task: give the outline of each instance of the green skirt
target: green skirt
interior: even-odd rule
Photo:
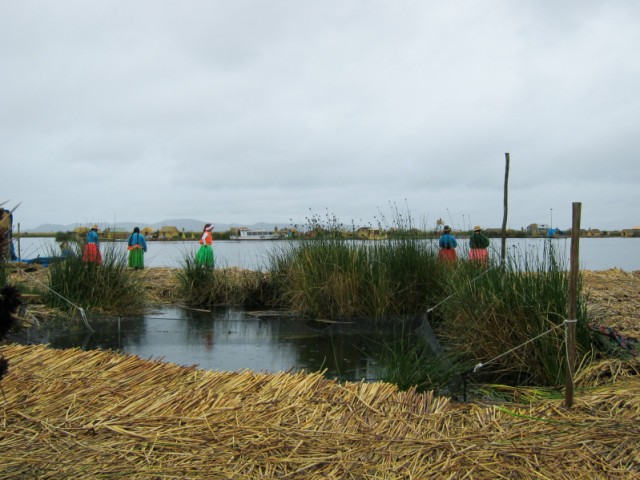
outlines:
[[[211,246],[204,244],[199,249],[196,255],[196,264],[208,266],[213,267],[214,263],[214,256],[213,251]]]
[[[144,269],[144,250],[141,248],[135,248],[129,251],[128,262],[129,267],[136,269]]]

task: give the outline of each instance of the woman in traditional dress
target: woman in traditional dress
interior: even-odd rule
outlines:
[[[475,226],[473,234],[469,237],[469,259],[473,261],[478,261],[485,264],[488,260],[488,253],[487,249],[490,243],[488,237],[482,233],[482,228],[479,226]]]
[[[438,257],[440,260],[452,262],[456,260],[457,256],[456,250],[457,242],[455,238],[451,233],[451,228],[445,224],[443,232],[439,239],[439,248]]]
[[[97,224],[92,224],[86,238],[86,244],[83,251],[83,255],[82,259],[84,262],[93,263],[100,265],[102,264],[102,256],[100,251],[99,242],[99,234],[98,236],[99,229]]]
[[[135,227],[128,240],[128,251],[129,249],[128,264],[130,268],[137,269],[144,269],[144,254],[147,250],[147,245],[144,236],[140,232],[139,227]]]
[[[201,245],[196,255],[196,263],[202,265],[213,267],[214,263],[214,256],[212,248],[213,239],[212,235],[213,225],[208,223],[204,226],[202,235],[199,241],[200,245]]]

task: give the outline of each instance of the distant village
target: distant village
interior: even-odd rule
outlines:
[[[635,226],[627,229],[606,231],[598,229],[580,229],[580,236],[587,237],[640,237],[640,226]],[[525,228],[527,236],[571,236],[571,230],[563,231],[559,229],[555,229],[548,225],[544,224],[532,224]],[[488,234],[490,230],[500,236],[501,229],[487,229]]]
[[[384,229],[367,226],[351,229],[327,229],[317,225],[311,229],[299,229],[292,227],[279,228],[275,226],[270,232],[282,239],[288,239],[322,237],[364,239],[378,239],[403,237],[426,238],[434,238],[442,234],[442,226],[438,225],[433,230],[423,230],[415,228],[405,229],[390,228]],[[203,232],[180,229],[175,226],[166,225],[159,228],[147,227],[141,228],[140,232],[149,240],[169,241],[184,240],[198,240]],[[510,238],[547,237],[553,238],[570,236],[572,231],[553,228],[546,224],[538,224],[534,223],[520,230],[506,229],[506,236]],[[640,237],[640,225],[631,228],[619,230],[581,229],[580,237]],[[88,227],[76,227],[73,232],[23,233],[22,236],[54,236],[59,240],[82,240],[88,231]],[[119,241],[126,240],[131,232],[123,229],[114,229],[107,227],[100,231],[101,239]],[[238,236],[242,230],[251,230],[245,227],[236,227],[223,232],[214,232],[214,239],[223,240]],[[487,228],[482,231],[489,237],[497,238],[502,236],[502,228]],[[473,230],[458,230],[454,229],[454,235],[461,237],[469,236]]]

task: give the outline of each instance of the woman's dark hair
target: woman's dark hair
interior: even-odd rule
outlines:
[[[139,227],[135,227],[133,230],[134,233],[139,233],[140,231]]]

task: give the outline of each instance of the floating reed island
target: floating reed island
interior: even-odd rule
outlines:
[[[150,269],[133,273],[115,259],[98,269],[71,260],[49,267],[47,271],[9,272],[7,279],[25,292],[34,292],[28,307],[34,316],[65,307],[57,296],[48,295],[43,284],[93,312],[125,311],[165,303],[209,307],[226,304],[284,307],[314,318],[369,318],[379,322],[442,305],[442,313],[433,316],[435,330],[462,348],[469,362],[500,356],[501,376],[470,404],[435,395],[425,384],[403,390],[391,383],[344,383],[324,378],[323,372],[267,374],[207,371],[103,351],[53,350],[43,346],[3,345],[1,352],[9,362],[9,373],[2,378],[3,416],[0,431],[0,477],[5,478],[238,478],[337,478],[414,479],[435,478],[567,478],[640,478],[640,364],[633,352],[615,356],[594,348],[586,322],[635,339],[639,337],[640,272],[581,272],[582,285],[578,317],[583,353],[576,376],[574,407],[566,410],[559,385],[565,363],[561,330],[566,314],[566,273],[551,260],[532,271],[493,269],[486,272],[466,262],[452,268],[438,264],[434,255],[411,241],[354,248],[344,244],[304,244],[300,249],[275,258],[269,272],[249,272],[236,269],[206,269],[187,262],[184,269]],[[529,346],[508,357],[501,354],[524,343]],[[556,335],[544,337],[545,343],[527,344],[547,331]],[[429,365],[410,363],[411,372]],[[47,302],[46,307],[37,304],[37,295]]]
[[[103,351],[55,350],[42,346],[3,346],[3,354],[10,359],[10,372],[2,381],[2,421],[0,425],[0,477],[7,479],[41,478],[216,479],[336,479],[519,478],[523,479],[636,478],[640,475],[640,366],[637,362],[605,361],[581,371],[576,379],[577,395],[573,409],[566,411],[561,398],[551,398],[541,390],[514,387],[512,394],[523,403],[456,403],[428,392],[402,391],[388,383],[342,383],[324,378],[321,373],[272,374],[213,372]]]

